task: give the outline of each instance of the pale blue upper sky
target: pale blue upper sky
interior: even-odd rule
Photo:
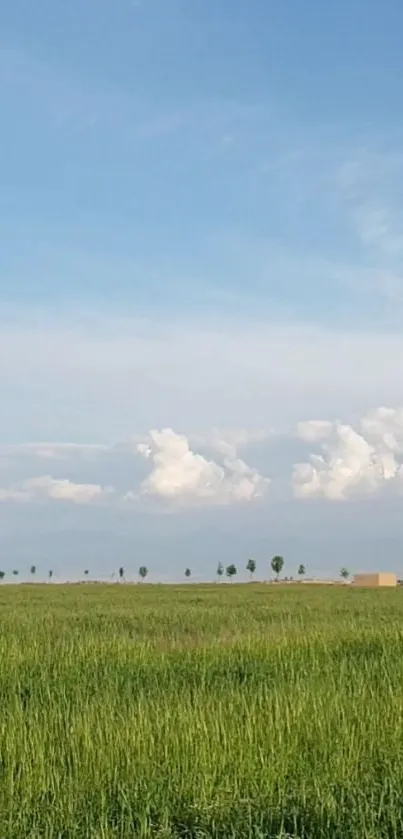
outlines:
[[[239,311],[278,307],[292,317],[329,317],[348,318],[348,299],[355,297],[348,271],[375,269],[368,242],[355,217],[357,209],[384,212],[384,202],[400,202],[394,167],[400,167],[402,138],[401,97],[403,8],[398,1],[382,5],[374,0],[343,0],[337,3],[253,0],[206,0],[190,3],[185,0],[85,0],[43,0],[40,5],[24,0],[5,4],[0,17],[1,197],[1,292],[3,300],[24,302],[86,301],[92,307],[127,307]]]
[[[44,510],[42,538],[26,536],[32,552],[43,549],[49,505],[58,505],[62,533],[109,526],[112,541],[143,518],[145,499],[152,495],[162,522],[175,506],[174,536],[178,543],[200,525],[198,504],[216,507],[197,550],[211,552],[211,534],[223,525],[228,556],[239,541],[236,528],[245,521],[245,549],[252,524],[249,502],[261,493],[261,476],[271,478],[269,500],[259,501],[252,530],[263,535],[268,515],[279,529],[275,551],[290,539],[298,554],[313,556],[312,516],[326,504],[335,536],[340,532],[340,496],[351,498],[351,539],[363,538],[364,515],[355,491],[400,491],[403,414],[376,414],[376,433],[367,417],[385,403],[395,409],[402,405],[403,201],[403,121],[401,103],[403,5],[397,0],[340,0],[331,4],[318,0],[114,0],[14,0],[0,9],[0,442],[4,447],[0,488],[0,531],[9,546],[41,519],[35,505]],[[71,451],[69,457],[27,453],[26,443],[104,444],[109,455]],[[325,438],[296,431],[297,422],[321,419],[334,422]],[[152,438],[148,430],[168,427],[188,438],[189,456],[176,437]],[[316,570],[326,571],[322,537],[318,531]],[[399,536],[400,512],[395,502],[396,520],[388,513],[388,533]],[[276,504],[293,512],[294,532]],[[76,491],[86,498],[75,523]],[[115,493],[97,496],[94,487],[111,487]],[[134,447],[151,446],[146,460]],[[381,539],[384,518],[373,524]],[[128,491],[135,509],[126,511]],[[210,436],[219,427],[221,443]],[[184,499],[193,503],[184,514]]]

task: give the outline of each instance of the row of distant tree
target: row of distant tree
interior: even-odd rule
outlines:
[[[219,580],[225,575],[229,580],[236,576],[238,572],[235,564],[230,564],[225,567],[220,561],[217,567],[216,575]],[[272,558],[270,565],[272,570],[276,575],[278,581],[284,566],[284,557],[277,555]],[[250,558],[247,562],[246,567],[252,581],[257,569],[257,564],[255,560]],[[149,572],[147,566],[144,565],[139,567],[138,574],[140,581],[144,581],[147,577]],[[300,564],[297,570],[297,575],[301,580],[306,574],[306,565]],[[346,580],[350,577],[350,573],[347,568],[343,567],[340,571],[340,576]],[[125,570],[122,565],[118,570],[117,575],[121,581],[125,581]],[[191,568],[186,568],[184,574],[186,579],[190,579],[192,575]],[[33,578],[36,574],[37,569],[34,564],[30,568],[30,573]],[[53,575],[53,570],[48,570],[48,579],[52,581]],[[89,578],[89,569],[84,569],[84,577]],[[11,574],[17,577],[20,570],[14,569]],[[5,571],[0,571],[0,580],[4,579],[5,575]],[[287,581],[293,581],[293,576],[283,578]],[[113,573],[112,578],[117,576]]]
[[[277,555],[272,558],[270,563],[272,571],[276,574],[276,580],[279,580],[282,571],[284,566],[284,557]],[[220,562],[217,567],[217,577],[220,578],[225,574],[229,579],[237,575],[237,567],[233,564],[226,566],[226,569]],[[257,562],[253,559],[248,559],[246,566],[246,569],[249,573],[251,579],[253,579],[257,569]],[[306,574],[306,567],[304,564],[300,564],[297,570],[297,575],[301,580]],[[340,576],[346,580],[350,577],[350,573],[347,568],[343,567],[340,571]],[[294,579],[292,576],[283,578],[287,581],[291,581]]]
[[[37,569],[38,568],[34,565],[33,564],[30,568],[30,572],[31,576],[35,576]],[[18,577],[20,573],[18,569],[13,569],[12,571],[12,575],[16,577]],[[48,572],[48,577],[50,581],[53,578],[54,572],[50,569]],[[0,570],[0,580],[3,580],[5,578],[6,574],[3,570]],[[85,574],[89,573],[86,569]]]

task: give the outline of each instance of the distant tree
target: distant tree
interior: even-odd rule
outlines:
[[[298,574],[301,578],[302,577],[306,574],[306,568],[304,564],[300,564],[298,570]]]
[[[0,580],[3,580],[5,576],[5,572],[4,571],[0,571]]]
[[[84,575],[87,576],[89,575],[89,569],[85,569],[84,571]]]
[[[36,566],[34,565],[32,565],[30,569],[30,571],[31,575],[35,575],[36,571]]]
[[[284,561],[283,557],[277,555],[272,558],[271,563],[272,570],[276,573],[277,577],[277,581],[284,565]]]
[[[250,575],[250,578],[253,579],[253,576],[256,570],[256,561],[250,558],[247,563],[246,568]]]
[[[224,568],[221,562],[218,563],[218,564],[216,573],[219,580],[223,576],[224,572]]]
[[[48,572],[48,576],[49,580],[51,580],[53,576],[54,571],[50,569]]]
[[[139,576],[141,580],[143,580],[147,577],[148,573],[148,568],[145,566],[141,566],[139,569]]]
[[[233,564],[231,564],[226,567],[226,576],[230,579],[237,574],[237,569],[235,565]]]
[[[345,567],[342,567],[340,571],[340,575],[342,579],[346,580],[349,578],[350,574],[349,570]]]
[[[125,571],[124,567],[122,566],[121,566],[118,571],[119,576],[120,580],[122,580],[124,579]]]
[[[19,570],[15,569],[12,572],[14,576],[18,576],[19,574]]]
[[[190,578],[191,576],[191,570],[190,568],[186,568],[185,572],[185,576],[186,578]]]

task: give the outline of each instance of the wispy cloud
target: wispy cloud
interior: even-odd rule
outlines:
[[[233,142],[236,133],[240,126],[253,121],[259,109],[251,103],[222,98],[191,98],[168,106],[164,100],[145,92],[142,84],[138,88],[100,84],[75,75],[71,67],[68,72],[61,65],[44,61],[18,46],[10,45],[3,42],[0,46],[0,86],[18,93],[20,102],[25,96],[30,103],[34,104],[50,129],[57,133],[63,133],[70,137],[97,132],[105,138],[111,132],[130,137],[132,142],[148,142],[167,138],[176,134],[185,144],[193,137],[198,138],[200,142],[199,150],[210,153],[213,147],[217,152],[228,145],[228,137]]]
[[[48,500],[82,505],[97,504],[114,493],[112,488],[103,489],[100,485],[73,482],[68,479],[55,479],[49,475],[45,475],[17,482],[6,488],[0,488],[0,502],[14,502],[21,503],[38,502]]]
[[[20,458],[24,459],[55,460],[92,460],[110,451],[109,447],[105,444],[62,442],[33,442],[31,443],[7,444],[0,445],[0,457],[11,459]]]
[[[361,246],[363,259],[371,269],[367,272],[367,277],[372,279],[371,285],[366,287],[367,293],[384,297],[393,303],[403,303],[403,207],[399,191],[396,192],[396,183],[400,183],[403,173],[403,155],[391,153],[377,154],[364,151],[355,158],[342,166],[339,173],[339,182],[353,232]]]
[[[172,427],[191,431],[196,428],[231,428],[235,421],[241,427],[254,429],[258,423],[269,428],[289,428],[301,418],[363,412],[373,403],[399,404],[401,400],[401,379],[397,362],[403,353],[403,339],[400,333],[344,331],[281,322],[273,315],[271,320],[250,321],[220,318],[218,322],[145,320],[68,313],[57,317],[52,314],[14,311],[0,316],[0,383],[7,394],[0,419],[0,439],[10,439],[10,427],[15,440],[47,439],[88,440],[102,445],[105,440],[128,439],[133,428]]]

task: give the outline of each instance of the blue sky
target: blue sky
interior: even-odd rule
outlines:
[[[400,186],[403,173],[401,98],[403,10],[400,3],[347,0],[338,3],[188,0],[42,1],[16,0],[0,11],[0,105],[2,117],[0,172],[0,445],[0,537],[10,565],[39,554],[63,577],[80,573],[80,544],[99,574],[106,574],[116,555],[148,557],[156,579],[176,578],[186,560],[200,578],[209,577],[217,553],[224,560],[255,552],[263,566],[272,552],[285,552],[294,566],[301,555],[316,575],[337,572],[339,552],[355,566],[379,562],[367,545],[389,538],[392,566],[399,563],[403,438],[402,392],[403,208]]]

